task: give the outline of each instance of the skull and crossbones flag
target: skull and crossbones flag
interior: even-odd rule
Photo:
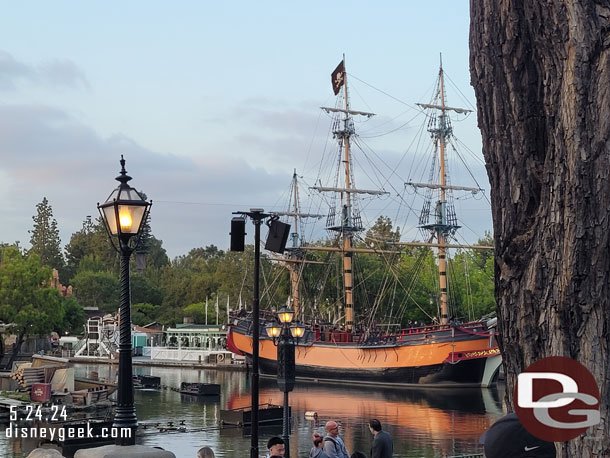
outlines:
[[[334,94],[336,95],[339,93],[340,89],[345,83],[345,75],[344,62],[343,59],[340,63],[332,73],[331,76],[331,81],[333,88]]]

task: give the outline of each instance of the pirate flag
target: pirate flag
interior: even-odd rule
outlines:
[[[336,95],[339,93],[340,89],[345,83],[345,75],[344,62],[343,59],[340,63],[332,73],[331,76],[331,81],[333,88],[334,94]]]

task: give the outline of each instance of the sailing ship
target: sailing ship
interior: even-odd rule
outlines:
[[[356,138],[354,117],[372,118],[372,113],[354,110],[350,107],[344,59],[331,75],[334,93],[338,100],[337,107],[322,109],[333,117],[332,132],[338,144],[337,171],[334,186],[313,186],[314,191],[331,195],[325,201],[332,203],[326,219],[326,230],[334,235],[335,245],[313,246],[299,243],[298,222],[307,217],[321,218],[316,214],[299,213],[295,170],[293,178],[294,211],[277,214],[290,218],[293,223],[292,246],[287,251],[291,254],[283,261],[290,270],[292,291],[291,304],[297,316],[303,316],[299,288],[303,268],[308,262],[307,253],[315,251],[334,252],[341,256],[343,319],[340,324],[318,320],[302,323],[307,327],[304,336],[297,341],[295,350],[296,376],[320,381],[351,382],[397,386],[489,386],[495,383],[501,360],[494,329],[489,321],[481,320],[459,323],[448,315],[447,249],[472,246],[450,243],[459,227],[453,204],[449,198],[454,191],[478,192],[478,188],[454,186],[447,181],[445,150],[452,131],[449,114],[470,111],[446,105],[442,62],[439,73],[437,97],[427,104],[418,104],[421,110],[433,110],[428,127],[435,146],[432,178],[437,178],[435,183],[405,183],[413,188],[422,189],[427,197],[419,221],[419,228],[430,236],[428,242],[393,242],[384,246],[364,247],[355,245],[356,235],[364,230],[358,199],[362,195],[381,196],[387,193],[383,190],[357,188],[354,184],[352,143]],[[438,298],[439,312],[431,324],[384,327],[369,320],[365,326],[355,320],[354,257],[362,253],[393,256],[402,249],[411,246],[429,247],[436,249],[440,292]],[[228,335],[228,349],[251,360],[253,349],[253,332],[259,332],[259,368],[262,375],[275,375],[277,371],[277,350],[272,338],[268,338],[264,328],[274,320],[273,316],[263,314],[259,330],[253,330],[251,314],[233,315]]]

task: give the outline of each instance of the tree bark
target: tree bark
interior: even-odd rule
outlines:
[[[507,377],[506,401],[511,411],[515,376],[533,362],[546,356],[566,356],[577,360],[589,368],[598,382],[601,396],[601,423],[574,440],[558,445],[562,456],[580,458],[610,456],[608,408],[609,401],[610,295],[610,183],[610,5],[608,0],[471,0],[470,63],[471,76],[477,99],[478,119],[491,189],[495,244],[495,282],[501,346]]]

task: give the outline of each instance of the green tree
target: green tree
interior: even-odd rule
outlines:
[[[397,298],[394,302],[392,315],[396,317],[403,324],[414,321],[429,323],[438,313],[438,297],[439,291],[438,280],[439,276],[435,253],[428,247],[410,247],[403,250],[396,272],[398,293]]]
[[[75,298],[71,297],[66,297],[63,299],[64,317],[61,327],[61,331],[71,334],[80,334],[83,330],[83,324],[85,323],[86,317],[82,305],[77,302]]]
[[[148,303],[156,305],[161,305],[163,298],[162,290],[147,279],[147,278],[140,275],[131,275],[131,294],[133,303]]]
[[[81,265],[84,259],[94,260],[99,263],[102,267],[96,267],[95,271],[104,270],[115,272],[118,276],[118,256],[110,244],[105,228],[99,218],[94,223],[89,215],[84,220],[80,230],[72,234],[70,241],[65,247],[66,255],[66,274],[64,282],[69,284],[79,270],[86,270]]]
[[[64,261],[61,251],[61,244],[57,222],[53,217],[53,213],[52,208],[45,196],[42,201],[36,206],[37,212],[32,218],[34,222],[33,228],[30,232],[31,236],[30,240],[31,246],[29,252],[37,255],[43,265],[49,266],[56,269],[63,275]]]
[[[132,312],[131,314],[132,322],[137,325],[142,326],[149,324],[155,321],[160,321],[159,317],[161,310],[160,306],[147,303],[136,303],[132,305]]]
[[[47,266],[42,266],[40,258],[34,253],[25,256],[14,247],[3,248],[0,254],[0,320],[7,325],[6,334],[16,334],[17,340],[7,367],[11,366],[24,341],[28,336],[37,335],[44,335],[54,331],[61,331],[61,326],[64,319],[64,310],[61,297],[57,289],[50,286],[51,274],[51,268]],[[0,342],[4,342],[4,335],[0,335]]]
[[[494,286],[493,263],[493,250],[465,249],[458,252],[448,263],[449,279],[449,292],[452,308],[452,315],[462,320],[471,320],[480,318],[495,311]],[[487,245],[485,239],[481,239],[476,245]]]
[[[171,262],[170,261],[166,251],[162,245],[162,241],[153,236],[152,235],[148,241],[148,245],[146,255],[147,263],[147,269],[154,268],[158,269],[167,265]]]
[[[159,312],[155,321],[157,321],[164,325],[173,326],[177,323],[182,323],[184,315],[183,309],[180,307],[164,307],[158,311]]]
[[[84,306],[90,307],[97,306],[102,313],[114,313],[118,309],[119,299],[119,280],[115,274],[106,271],[98,272],[87,270],[79,271],[72,281],[73,293],[78,302]]]
[[[393,242],[398,242],[400,239],[400,230],[398,226],[394,231],[391,219],[389,217],[379,216],[374,225],[366,232],[365,243],[368,246],[376,248],[387,248]]]
[[[190,288],[192,272],[190,270],[180,266],[174,262],[161,269],[161,276],[160,285],[163,295],[163,306],[169,308],[176,308],[181,309],[185,304],[189,303],[187,296]]]
[[[215,290],[218,294],[220,298],[225,298],[221,302],[223,308],[226,314],[226,296],[230,298],[231,309],[238,309],[239,299],[241,295],[243,304],[250,303],[253,296],[253,272],[254,250],[252,245],[247,245],[244,252],[229,252],[225,254],[218,264],[214,274],[214,280],[217,287]],[[265,282],[262,279],[261,285]]]
[[[188,305],[183,309],[184,313],[184,316],[192,317],[195,321],[195,323],[202,324],[206,323],[206,308],[205,301],[201,302]],[[208,300],[208,320],[210,317],[210,304]],[[211,306],[212,310],[214,307],[214,303]]]

